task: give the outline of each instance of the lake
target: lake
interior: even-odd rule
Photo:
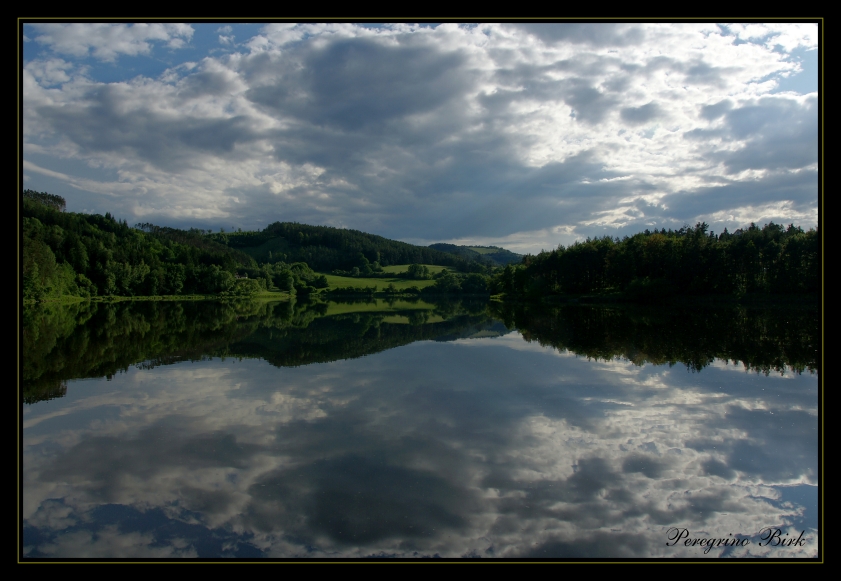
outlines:
[[[817,558],[818,543],[820,311],[815,309],[749,309],[741,307],[645,308],[566,305],[555,308],[463,302],[240,303],[139,301],[39,307],[24,311],[20,369],[22,429],[22,558],[235,558],[385,559],[389,558],[620,559],[677,558]]]

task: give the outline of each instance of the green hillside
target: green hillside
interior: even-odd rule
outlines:
[[[509,264],[517,264],[521,262],[523,255],[517,254],[503,248],[492,246],[462,246],[444,243],[430,244],[431,248],[458,256],[466,260],[475,261],[494,267],[501,266],[503,267]]]
[[[108,214],[104,216],[65,212],[65,200],[59,196],[28,190],[23,192],[21,208],[23,296],[25,300],[65,297],[209,294],[233,291],[237,285],[236,273],[240,270],[256,267],[252,257],[208,238],[202,231],[192,229],[187,231],[146,225],[134,228]]]
[[[293,262],[305,262],[314,270],[321,272],[331,272],[335,270],[349,271],[355,267],[376,263],[383,267],[398,264],[425,264],[449,267],[460,272],[487,272],[488,262],[454,254],[427,247],[417,246],[354,230],[286,222],[276,222],[257,232],[216,233],[209,236],[213,240],[251,256],[258,263]]]
[[[22,199],[23,261],[23,292],[25,301],[55,300],[62,297],[190,295],[251,296],[260,292],[278,290],[294,294],[313,294],[321,289],[356,288],[395,291],[436,286],[436,292],[462,293],[486,292],[489,268],[481,262],[357,231],[293,223],[273,223],[262,231],[217,233],[194,228],[183,230],[144,223],[132,227],[108,214],[104,216],[65,212],[66,202],[60,196],[25,190]]]

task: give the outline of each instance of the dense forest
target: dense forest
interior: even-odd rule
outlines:
[[[199,229],[182,230],[146,224],[130,225],[113,217],[66,212],[63,197],[26,189],[22,201],[22,287],[24,301],[62,297],[192,295],[250,296],[262,290],[277,290],[306,295],[329,286],[323,272],[349,276],[396,276],[383,273],[383,267],[400,264],[445,266],[452,270],[435,274],[435,284],[423,292],[442,294],[499,294],[511,299],[536,299],[559,295],[601,295],[642,302],[662,301],[674,295],[730,295],[816,293],[821,289],[820,232],[771,223],[714,235],[704,222],[677,230],[647,231],[621,239],[604,236],[522,258],[519,264],[510,263],[517,255],[495,247],[462,247],[444,244],[422,247],[352,230],[277,221],[258,232],[212,232]],[[405,276],[421,279],[430,277],[409,273]],[[509,262],[504,269],[491,263]]]
[[[522,260],[523,256],[502,248],[491,246],[474,246],[470,247],[466,246],[443,243],[438,243],[428,246],[431,248],[459,256],[471,261],[476,261],[491,266],[503,266],[518,263]]]
[[[354,230],[277,221],[259,232],[211,233],[210,238],[233,249],[242,251],[261,263],[288,262],[304,262],[316,271],[325,272],[340,270],[348,271],[366,264],[376,264],[383,266],[414,263],[447,266],[464,273],[474,272],[487,273],[487,267],[478,261],[464,258],[432,248],[413,245]]]
[[[249,233],[236,235],[232,245],[228,235],[221,233],[214,235],[199,229],[182,230],[141,223],[132,228],[124,221],[118,221],[107,212],[105,216],[65,212],[65,200],[59,196],[26,190],[22,202],[22,287],[24,300],[38,300],[63,296],[91,297],[96,296],[139,296],[216,294],[224,296],[247,296],[263,290],[281,290],[305,295],[327,286],[326,278],[314,272],[306,261],[287,262],[270,256],[260,264],[251,256],[238,248],[251,248],[241,242],[249,239]],[[385,242],[380,247],[374,246],[373,254],[391,244],[418,250],[416,257],[436,259],[441,256],[425,256],[426,249],[371,236]],[[307,256],[315,247],[287,245],[302,251],[288,256]],[[404,249],[404,254],[383,252],[394,259],[416,255]],[[301,225],[294,225],[308,232],[317,228]]]
[[[551,251],[525,257],[520,265],[507,267],[493,280],[493,291],[519,297],[542,297],[555,294],[593,294],[617,292],[632,300],[657,301],[676,294],[722,294],[739,296],[761,293],[816,293],[821,285],[820,238],[817,230],[806,231],[792,225],[787,228],[770,222],[761,229],[754,224],[731,233],[712,234],[704,222],[695,226],[673,230],[647,231],[622,239],[607,237],[590,239]]]
[[[51,296],[144,295],[176,295],[198,293],[217,293],[233,290],[237,268],[257,266],[250,257],[206,238],[193,231],[175,231],[167,229],[151,234],[132,227],[108,214],[104,216],[64,212],[64,199],[28,190],[24,192],[22,207],[22,277],[24,299],[38,299]]]

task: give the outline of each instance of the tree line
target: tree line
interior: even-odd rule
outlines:
[[[509,328],[517,328],[525,340],[597,360],[609,361],[618,357],[640,365],[647,363],[658,365],[683,363],[689,371],[699,371],[717,359],[763,374],[817,372],[821,367],[821,321],[814,308],[805,305],[799,308],[749,308],[738,306],[707,308],[678,308],[661,309],[656,307],[616,305],[611,307],[580,305],[551,306],[533,302],[490,303],[490,312]]]
[[[141,223],[133,227],[107,213],[103,216],[65,212],[65,199],[48,193],[26,190],[23,195],[22,212],[22,287],[24,300],[39,300],[50,297],[141,296],[215,294],[223,296],[247,296],[263,290],[279,289],[291,292],[308,293],[327,286],[326,278],[316,273],[305,263],[287,264],[283,262],[260,265],[248,254],[222,243],[198,229],[182,230]]]
[[[206,357],[258,357],[278,366],[295,366],[363,356],[420,340],[432,339],[468,327],[474,332],[494,323],[488,319],[486,302],[464,306],[459,302],[442,303],[433,310],[414,310],[396,311],[409,319],[410,325],[385,323],[386,318],[396,313],[359,313],[326,317],[327,305],[319,302],[289,301],[268,303],[259,301],[139,301],[108,303],[86,301],[70,304],[42,303],[26,307],[22,313],[21,385],[24,403],[30,403],[65,396],[68,380],[89,377],[111,377],[134,366],[146,369],[186,360],[201,360]],[[430,315],[439,315],[447,320],[428,324]]]
[[[429,246],[431,248],[459,256],[469,260],[492,266],[504,266],[511,264],[519,263],[523,256],[505,249],[493,246],[480,246],[472,247],[443,243],[437,243]],[[483,254],[474,249],[479,248],[484,250]]]
[[[214,240],[246,253],[259,262],[305,262],[316,271],[331,272],[337,270],[351,272],[355,267],[361,270],[374,265],[386,266],[398,264],[430,264],[450,267],[460,272],[489,273],[489,267],[474,260],[470,260],[431,248],[414,245],[355,230],[302,224],[294,222],[275,222],[259,232],[245,232],[215,233],[209,236]]]
[[[754,309],[737,306],[709,309],[663,309],[569,305],[556,308],[532,302],[448,301],[437,302],[433,310],[408,309],[396,313],[408,317],[410,325],[385,323],[396,312],[358,313],[326,317],[327,305],[321,302],[201,301],[146,301],[111,303],[36,304],[22,310],[21,386],[26,403],[64,396],[67,379],[111,376],[137,364],[146,368],[186,360],[199,360],[205,357],[259,357],[279,366],[293,366],[367,355],[419,340],[452,340],[494,327],[497,318],[509,329],[518,328],[524,339],[597,360],[626,359],[638,364],[684,364],[689,371],[700,371],[718,358],[759,373],[803,373],[821,370],[821,324],[813,309]],[[431,315],[440,322],[429,323]]]
[[[26,189],[22,201],[22,286],[24,301],[63,296],[139,296],[213,294],[244,297],[265,290],[279,290],[306,295],[328,286],[326,277],[315,271],[349,274],[353,276],[377,276],[384,265],[411,264],[407,277],[420,280],[430,276],[422,264],[442,265],[459,272],[440,272],[425,293],[444,294],[503,294],[512,298],[539,298],[547,296],[618,293],[630,299],[654,301],[676,294],[697,294],[816,293],[821,285],[819,231],[771,223],[714,235],[703,222],[676,230],[648,230],[626,238],[597,237],[533,256],[525,256],[520,264],[495,269],[433,248],[416,246],[353,230],[277,222],[258,232],[213,233],[200,229],[179,230],[145,223],[132,226],[113,217],[66,212],[64,198]]]
[[[719,235],[709,232],[707,223],[699,223],[694,227],[686,227],[676,230],[647,231],[621,239],[608,237],[593,238],[551,251],[525,257],[520,265],[506,267],[493,279],[492,292],[522,297],[541,297],[554,294],[582,294],[620,292],[631,298],[655,300],[674,294],[725,294],[738,296],[750,293],[812,293],[820,290],[820,239],[818,231],[769,223],[761,228],[753,224],[730,234],[726,229]]]

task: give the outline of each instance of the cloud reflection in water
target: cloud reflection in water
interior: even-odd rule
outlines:
[[[261,360],[217,359],[126,371],[110,380],[69,381],[67,397],[24,409],[24,540],[26,556],[241,557],[583,557],[704,557],[703,547],[665,546],[669,527],[686,527],[694,537],[752,536],[749,547],[711,550],[708,555],[810,557],[817,555],[817,530],[807,529],[805,547],[758,547],[756,533],[769,525],[796,537],[809,510],[789,490],[815,489],[817,481],[817,384],[815,375],[764,376],[714,364],[695,374],[680,366],[635,365],[624,360],[592,361],[525,341],[515,332],[502,337],[441,342],[422,341],[366,357],[294,368],[276,368]]]

